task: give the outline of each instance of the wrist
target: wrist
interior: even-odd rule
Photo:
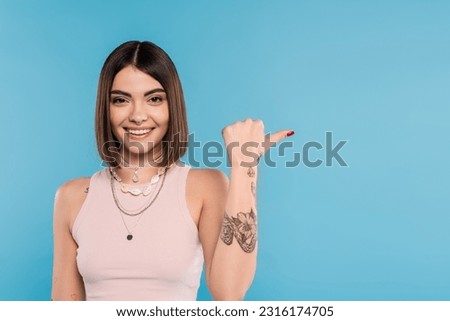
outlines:
[[[258,171],[258,167],[256,166],[248,166],[236,165],[232,165],[231,168],[230,172],[231,174],[240,175],[244,175],[247,177],[252,178],[257,176]]]
[[[233,155],[232,157],[228,157],[230,158],[232,167],[242,167],[247,168],[252,167],[254,168],[258,166],[261,156],[259,156],[259,154],[254,153],[250,153],[245,155],[238,154],[240,155]]]

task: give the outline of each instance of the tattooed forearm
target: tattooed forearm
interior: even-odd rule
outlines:
[[[223,242],[227,245],[231,245],[234,237],[244,252],[249,253],[253,252],[255,248],[257,239],[256,216],[252,209],[247,213],[241,212],[237,213],[237,217],[230,217],[226,212],[224,216],[224,220],[220,237]]]
[[[256,197],[256,186],[255,182],[252,181],[251,184],[251,191],[253,196]]]
[[[247,169],[247,174],[249,177],[253,177],[255,176],[255,172],[253,168],[254,167],[249,167],[248,171]]]

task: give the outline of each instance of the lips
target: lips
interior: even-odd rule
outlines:
[[[144,128],[146,129],[141,128],[139,129],[125,128],[125,130],[130,136],[131,137],[140,138],[145,137],[155,128]]]
[[[151,131],[151,129],[126,129],[127,132],[134,135],[143,135]]]

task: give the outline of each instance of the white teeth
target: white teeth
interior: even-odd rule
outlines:
[[[151,129],[145,129],[137,130],[127,129],[127,130],[130,134],[137,135],[144,135],[151,131]]]

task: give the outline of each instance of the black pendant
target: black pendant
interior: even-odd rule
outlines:
[[[127,234],[127,240],[132,240],[133,239],[133,235],[129,234],[128,236]]]

